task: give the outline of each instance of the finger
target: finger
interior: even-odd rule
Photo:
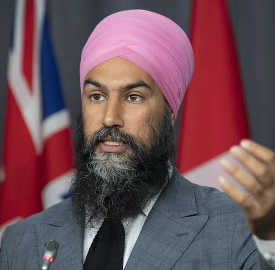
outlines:
[[[268,163],[273,162],[275,161],[275,156],[274,152],[273,152],[267,148],[256,143],[250,140],[244,139],[246,140],[242,140],[240,144],[244,149],[252,154],[257,158],[263,161]]]
[[[221,164],[224,170],[237,181],[252,195],[256,197],[257,197],[261,196],[263,192],[263,188],[262,187],[254,177],[246,172],[242,169],[231,162],[227,160],[223,159],[222,161],[221,159]]]
[[[239,146],[235,146],[230,149],[230,153],[246,168],[247,168],[250,173],[255,176],[258,182],[265,187],[268,187],[274,184],[270,173],[268,169],[268,166],[240,147]]]
[[[221,188],[230,198],[234,201],[246,212],[247,212],[251,209],[252,205],[250,197],[242,191],[236,187],[226,179],[222,176],[219,176],[218,180]]]

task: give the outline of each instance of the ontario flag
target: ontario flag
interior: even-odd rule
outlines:
[[[65,109],[63,100],[49,32],[49,28],[46,10],[46,4],[44,0],[18,0],[16,5],[15,18],[9,57],[7,80],[7,92],[5,114],[4,135],[2,165],[2,177],[0,185],[0,223],[1,231],[9,224],[35,213],[59,201],[67,196],[73,171],[73,156],[69,126],[69,112]]]
[[[233,159],[227,151],[232,146],[239,143],[241,139],[249,137],[249,131],[243,94],[237,55],[228,12],[225,0],[214,0],[210,1],[200,0],[193,0],[191,31],[191,39],[195,57],[195,66],[194,75],[192,79],[184,101],[181,119],[177,165],[181,173],[185,174],[187,178],[196,183],[209,186],[219,187],[217,177],[224,174],[220,166],[219,162],[221,158]]]

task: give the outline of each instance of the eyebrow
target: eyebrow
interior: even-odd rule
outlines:
[[[99,88],[103,87],[102,86],[100,83],[94,80],[90,79],[86,79],[84,83],[84,89],[87,84],[91,84]]]
[[[130,84],[129,84],[124,87],[123,86],[123,90],[129,90],[140,87],[144,87],[150,90],[151,92],[152,90],[152,89],[150,85],[141,80],[138,81]]]
[[[122,87],[122,90],[126,90],[127,91],[136,88],[140,87],[144,87],[152,91],[152,87],[148,84],[143,81],[144,80],[140,80],[133,83],[127,84],[126,86]],[[92,79],[86,79],[84,83],[84,89],[87,84],[91,84],[99,88],[106,88],[106,87],[97,81]]]

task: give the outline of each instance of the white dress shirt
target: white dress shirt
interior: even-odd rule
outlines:
[[[253,238],[259,251],[265,259],[271,266],[275,266],[275,240],[263,240],[254,235],[253,234]]]

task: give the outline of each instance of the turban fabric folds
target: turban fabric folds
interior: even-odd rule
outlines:
[[[82,51],[80,66],[80,84],[82,93],[85,77],[90,70],[105,61],[115,57],[120,57],[133,63],[151,76],[162,92],[175,115],[176,115],[184,96],[188,84],[191,78],[193,70],[193,53],[191,45],[187,36],[183,30],[174,22],[165,16],[150,11],[142,10],[125,10],[113,14],[103,19],[96,27],[88,39]]]

